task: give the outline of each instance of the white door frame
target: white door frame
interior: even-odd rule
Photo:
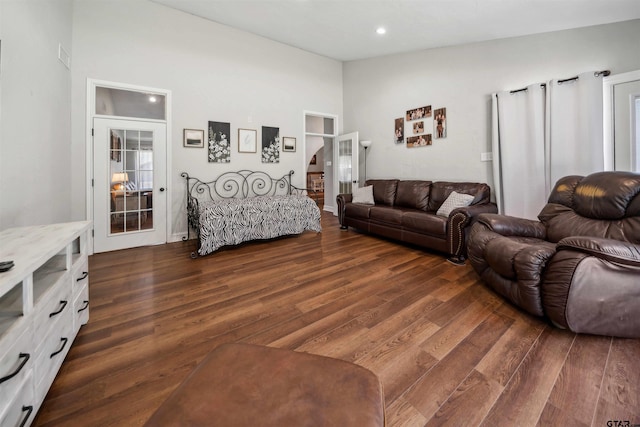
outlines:
[[[603,138],[604,160],[604,170],[611,171],[615,169],[614,158],[614,144],[615,140],[614,135],[614,87],[618,84],[640,80],[640,70],[628,72],[614,75],[603,78]]]
[[[165,96],[166,120],[162,121],[166,123],[166,169],[167,173],[166,180],[166,233],[168,241],[171,235],[172,213],[172,170],[171,165],[172,161],[171,150],[172,152],[171,109],[172,104],[170,90],[88,78],[87,80],[86,99],[87,103],[85,125],[86,157],[85,161],[86,167],[86,218],[93,221],[94,217],[93,206],[93,181],[94,177],[93,162],[93,117],[120,119],[126,119],[126,117],[117,116],[101,115],[95,113],[95,92],[97,86],[104,87],[150,93],[154,93]],[[88,244],[89,254],[93,254],[93,232],[88,236]],[[145,119],[132,118],[136,120],[145,121]]]
[[[307,131],[307,122],[306,120],[307,116],[312,116],[333,119],[334,123],[333,131],[331,135],[327,134],[318,135],[316,136],[329,137],[333,138],[332,146],[332,150],[339,131],[338,115],[305,110],[303,112],[303,123],[304,141],[302,145],[302,159],[303,183],[302,187],[306,187],[307,179],[308,162],[306,152],[306,136],[313,133]],[[325,186],[325,199],[324,201],[323,210],[329,211],[337,215],[334,204],[330,204],[326,203],[327,199],[327,190]],[[325,174],[325,180],[327,175],[327,159],[326,157],[323,166],[323,171]],[[331,169],[333,171],[334,164],[330,163]],[[332,199],[335,200],[335,194],[332,194]],[[333,156],[332,154],[330,161],[333,162]]]

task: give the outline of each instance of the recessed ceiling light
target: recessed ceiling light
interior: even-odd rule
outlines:
[[[157,99],[155,96],[151,95],[148,99],[150,103],[154,103],[158,100]]]
[[[376,33],[380,35],[382,35],[386,33],[386,29],[383,27],[379,27],[376,29]]]

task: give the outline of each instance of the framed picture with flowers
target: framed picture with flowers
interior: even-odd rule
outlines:
[[[280,145],[279,128],[263,126],[262,129],[262,151],[261,155],[262,163],[279,163],[280,151]]]
[[[230,123],[208,121],[208,162],[213,163],[229,163],[230,161],[231,150],[230,143]]]

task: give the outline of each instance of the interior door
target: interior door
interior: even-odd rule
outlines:
[[[351,194],[354,186],[357,187],[359,180],[358,170],[359,152],[358,148],[359,141],[357,132],[347,134],[343,135],[337,137],[334,149],[334,194]]]
[[[638,133],[640,132],[640,79],[616,84],[613,87],[613,107],[614,111],[613,116],[614,138],[614,168],[617,170],[640,172],[640,137]]]
[[[103,252],[139,246],[161,244],[167,242],[166,229],[166,124],[156,122],[94,118],[94,184],[93,188],[94,252]]]

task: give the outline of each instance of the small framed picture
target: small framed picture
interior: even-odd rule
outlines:
[[[296,138],[292,137],[283,137],[283,151],[291,152],[295,152],[296,150]]]
[[[183,143],[184,147],[200,148],[204,147],[204,130],[184,129],[183,134]]]
[[[238,152],[243,153],[257,153],[257,131],[249,129],[238,129]]]

